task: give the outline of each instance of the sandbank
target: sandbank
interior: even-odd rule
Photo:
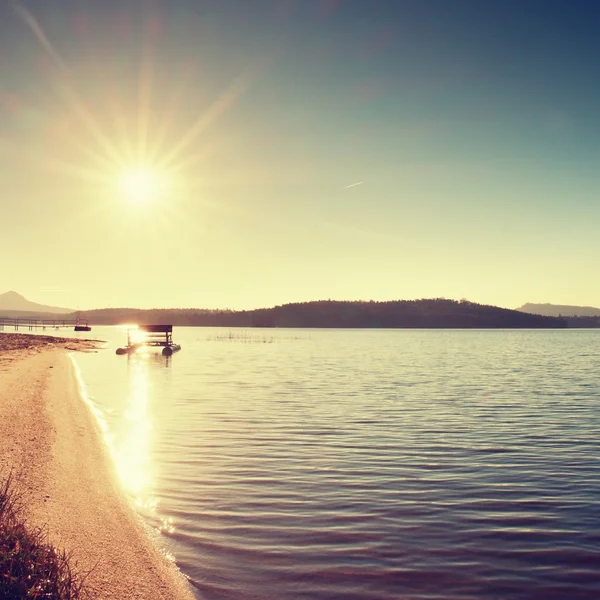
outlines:
[[[90,572],[85,583],[91,599],[193,600],[194,596],[188,583],[175,565],[162,554],[151,539],[146,525],[133,509],[118,482],[113,464],[96,421],[81,396],[68,351],[93,350],[95,342],[37,336],[0,333],[0,476],[6,476],[11,469],[22,494],[28,519],[33,525],[46,526],[52,543],[71,552],[77,571]]]

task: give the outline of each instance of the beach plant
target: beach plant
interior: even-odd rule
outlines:
[[[13,475],[11,472],[0,484],[0,600],[79,600],[87,597],[84,586],[85,576],[78,573],[73,563],[71,555],[63,550],[59,550],[49,543],[47,529],[29,525],[25,520],[21,497],[16,488]]]

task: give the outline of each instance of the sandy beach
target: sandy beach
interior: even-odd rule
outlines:
[[[113,465],[94,417],[80,395],[78,385],[68,351],[91,351],[96,343],[69,339],[0,333],[0,475],[5,476],[12,470],[23,496],[28,517],[34,525],[47,525],[52,544],[71,552],[80,572],[89,572],[87,587],[92,599],[190,600],[194,597],[186,580],[174,565],[155,546],[145,525],[130,505],[117,480]]]

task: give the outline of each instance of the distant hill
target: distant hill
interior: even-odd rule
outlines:
[[[81,311],[80,318],[89,320],[92,325],[114,325],[131,323],[146,324],[169,323],[178,326],[272,327],[333,328],[562,328],[568,326],[564,319],[536,315],[492,306],[481,305],[465,301],[458,301],[443,299],[425,299],[412,301],[367,302],[351,301],[320,301],[290,304],[248,311],[232,311],[189,309],[158,309],[144,310],[123,308]]]
[[[23,296],[13,291],[0,294],[0,316],[8,317],[13,315],[7,313],[15,311],[37,314],[44,313],[51,313],[57,315],[65,315],[73,312],[73,309],[48,306],[29,301]]]
[[[528,313],[547,316],[565,317],[569,316],[592,317],[600,317],[600,308],[584,306],[558,305],[548,304],[550,303],[542,304],[528,303],[516,310]]]

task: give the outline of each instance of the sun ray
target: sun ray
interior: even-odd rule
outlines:
[[[63,141],[69,143],[77,151],[88,156],[97,166],[98,170],[109,170],[115,168],[115,161],[110,159],[104,154],[96,150],[89,144],[84,142],[76,132],[75,132],[64,135]]]
[[[105,153],[106,157],[112,160],[116,164],[120,163],[121,158],[117,150],[104,133],[96,121],[92,112],[86,108],[74,88],[68,84],[60,88],[59,92],[75,113],[91,135]]]
[[[66,64],[59,53],[55,49],[46,35],[40,24],[31,12],[26,8],[17,2],[15,1],[12,5],[13,10],[19,17],[29,28],[37,39],[46,52],[61,69],[67,70]]]
[[[127,126],[126,110],[117,86],[113,85],[106,97],[108,111],[112,118],[115,134],[117,150],[122,157],[123,162],[130,164],[136,160],[134,147],[132,143],[132,137]]]
[[[274,59],[274,54],[258,60],[230,83],[230,84],[211,106],[203,113],[176,144],[169,151],[161,160],[159,164],[163,168],[171,167],[179,158],[182,153],[207,129],[223,115],[231,109],[240,98]]]
[[[120,142],[120,146],[119,151],[123,161],[129,164],[135,162],[136,158],[135,150],[131,140],[131,136],[127,129],[127,119],[124,115],[124,110],[117,104],[111,104],[111,113],[116,133],[116,137]]]
[[[111,179],[104,170],[93,168],[87,168],[54,158],[49,158],[45,157],[44,160],[46,165],[52,173],[69,175],[85,181],[103,184],[109,184]]]
[[[142,47],[142,52],[140,69],[138,83],[138,117],[137,148],[137,161],[142,162],[148,159],[148,139],[150,123],[150,119],[152,95],[152,88],[154,77],[154,59],[149,26],[147,26]]]
[[[175,175],[185,173],[185,171],[191,167],[197,166],[200,162],[212,154],[213,145],[205,145],[201,150],[193,154],[186,155],[186,158],[164,168],[169,172]]]
[[[161,151],[162,151],[170,129],[175,119],[176,112],[180,105],[186,91],[195,77],[196,73],[195,63],[191,63],[181,77],[179,85],[175,86],[169,102],[169,107],[161,122],[154,136],[154,142],[148,156],[149,160],[153,162],[157,162]]]
[[[247,86],[246,77],[238,77],[230,86],[196,121],[178,143],[171,148],[161,160],[159,164],[164,168],[169,167],[180,157],[181,153],[187,149],[191,143],[223,114],[234,105],[237,100]]]
[[[233,107],[239,99],[254,83],[258,78],[275,60],[275,53],[271,52],[257,59],[236,78],[230,84],[205,112],[199,116],[195,122],[182,137],[166,154],[159,163],[162,168],[169,168],[174,165],[181,155],[200,135]]]
[[[70,81],[70,72],[65,62],[58,51],[54,47],[41,26],[30,11],[17,2],[12,6],[16,13],[30,29],[40,44],[55,63],[63,79],[62,85],[55,84],[55,89],[59,95],[74,111],[83,124],[109,157],[118,162],[118,153],[95,120],[93,114],[88,110]]]

